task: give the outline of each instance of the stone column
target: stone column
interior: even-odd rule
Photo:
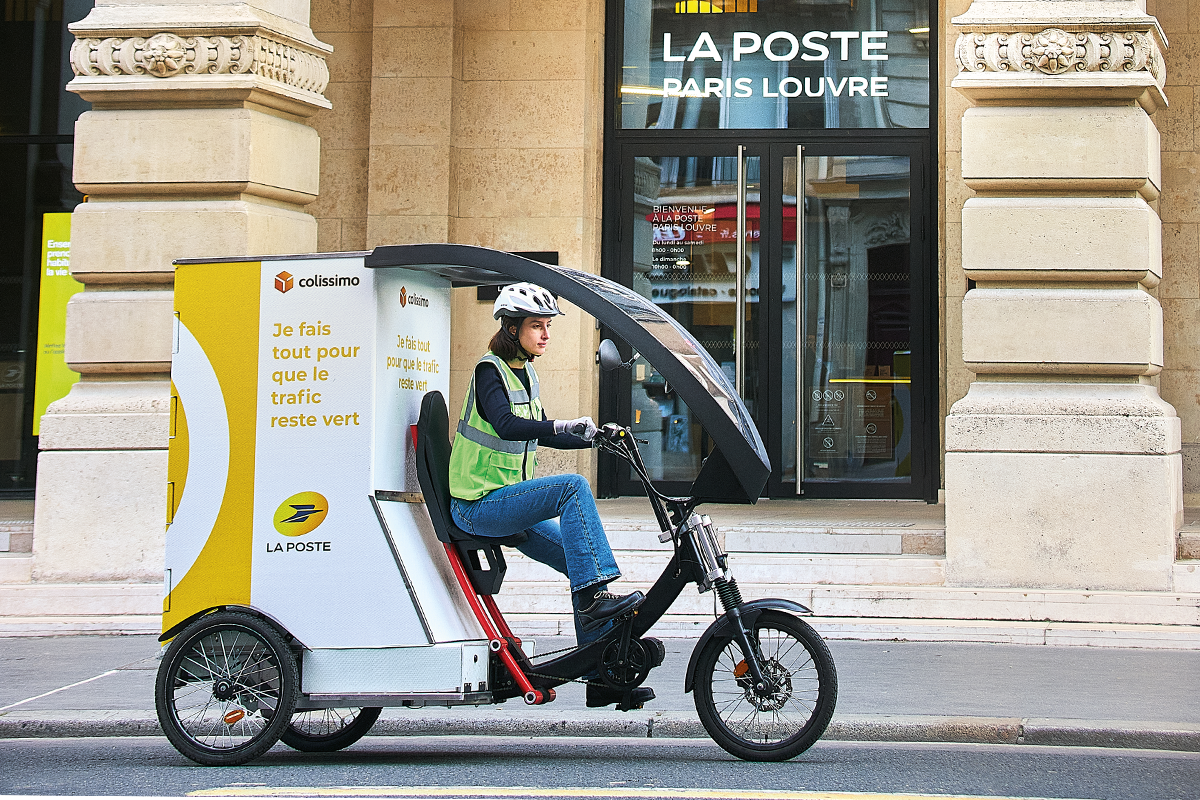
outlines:
[[[1183,519],[1179,418],[1158,393],[1155,377],[1163,367],[1163,314],[1153,290],[1161,278],[1161,224],[1155,208],[1160,186],[1160,139],[1152,114],[1164,105],[1164,34],[1141,0],[978,0],[953,23],[960,33],[955,52],[960,72],[952,85],[973,103],[962,119],[962,175],[977,195],[967,201],[962,214],[962,258],[966,276],[976,283],[962,301],[963,358],[975,377],[967,396],[953,406],[946,421],[947,578],[952,585],[1135,590],[1171,590],[1175,533]]]
[[[162,577],[172,324],[172,260],[185,257],[305,252],[316,248],[316,222],[303,208],[317,196],[320,141],[305,119],[330,103],[321,95],[329,79],[324,56],[332,49],[316,40],[308,24],[308,0],[257,0],[247,3],[152,3],[120,0],[99,5],[83,20],[72,26],[74,79],[67,86],[93,105],[76,126],[74,182],[90,199],[73,214],[71,272],[87,286],[68,306],[66,360],[83,377],[66,398],[52,405],[42,421],[34,541],[33,580],[55,582],[158,582]]]

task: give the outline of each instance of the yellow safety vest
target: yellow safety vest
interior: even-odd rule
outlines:
[[[473,502],[498,488],[534,478],[537,461],[537,441],[511,441],[500,438],[492,425],[480,416],[477,409],[475,377],[473,372],[469,390],[462,409],[452,450],[449,469],[450,492],[453,497]],[[516,416],[532,420],[541,420],[543,415],[539,395],[539,382],[531,362],[526,362],[525,368],[530,384],[528,392],[518,377],[505,361],[489,351],[478,363],[491,363],[499,370],[512,413]]]

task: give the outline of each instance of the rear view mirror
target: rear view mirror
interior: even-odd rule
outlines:
[[[604,339],[600,344],[598,351],[598,361],[602,369],[606,371],[610,371],[622,367],[629,367],[633,360],[632,358],[629,363],[624,362],[621,357],[617,347],[611,339]]]

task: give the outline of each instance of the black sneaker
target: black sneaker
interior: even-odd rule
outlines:
[[[588,683],[586,691],[586,705],[590,708],[595,708],[618,704],[618,710],[626,711],[639,709],[647,702],[656,698],[653,688],[643,686],[636,687],[630,691],[630,700],[628,706],[624,702],[624,692],[602,685]]]
[[[578,611],[578,617],[583,631],[588,632],[595,630],[610,620],[621,616],[637,608],[644,601],[644,594],[639,591],[623,596],[616,595],[610,592],[602,590],[595,595],[594,602],[586,608]]]

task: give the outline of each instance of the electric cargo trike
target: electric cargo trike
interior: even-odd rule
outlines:
[[[156,707],[163,731],[182,754],[204,765],[245,764],[280,741],[302,751],[336,751],[368,733],[384,707],[475,706],[520,698],[530,706],[552,702],[557,687],[589,675],[624,696],[617,709],[633,709],[631,694],[663,660],[663,644],[647,635],[689,584],[716,595],[725,611],[702,633],[682,678],[705,729],[721,747],[743,760],[774,761],[795,757],[822,736],[834,711],[838,681],[826,643],[799,616],[812,612],[785,598],[744,601],[712,522],[697,510],[702,503],[755,503],[771,470],[762,439],[724,371],[690,333],[650,300],[608,279],[484,248],[437,244],[380,247],[371,252],[178,261],[169,461],[166,593],[161,641],[169,642],[156,679]],[[592,316],[665,381],[712,440],[688,497],[665,496],[651,480],[632,429],[605,423],[595,442],[602,452],[622,460],[641,482],[671,554],[642,602],[592,644],[534,657],[506,622],[497,601],[506,571],[502,540],[473,539],[455,526],[449,511],[449,320],[452,287],[500,285],[520,281],[537,283]],[[608,338],[596,356],[606,371],[631,367]]]

